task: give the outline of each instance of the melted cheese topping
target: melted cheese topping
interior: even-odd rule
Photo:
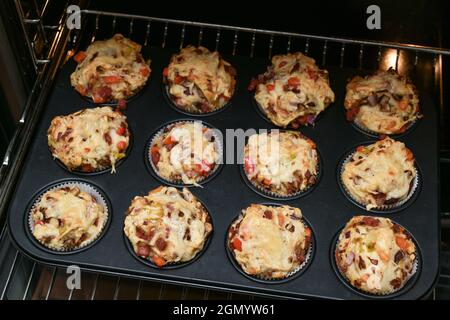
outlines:
[[[209,215],[203,206],[186,187],[181,192],[172,187],[161,187],[150,192],[147,196],[134,198],[129,208],[125,221],[124,231],[138,256],[152,260],[159,266],[170,263],[190,261],[198,252],[202,250],[206,240],[212,230],[212,226]]]
[[[414,158],[410,150],[402,143],[389,138],[386,138],[364,148],[363,146],[357,148],[350,161],[345,164],[341,177],[344,185],[353,197],[359,202],[365,205],[368,210],[388,204],[393,204],[405,198],[409,193],[413,180],[416,175],[416,170],[414,164]]]
[[[234,254],[236,260],[242,268],[248,274],[262,277],[277,278],[283,278],[300,266],[305,260],[306,254],[309,248],[311,236],[310,229],[307,229],[301,220],[302,216],[300,209],[287,206],[283,206],[277,207],[253,204],[242,212],[242,215],[232,224],[229,230],[229,245]]]
[[[135,94],[147,82],[151,71],[149,65],[144,60],[140,53],[141,49],[140,45],[124,37],[120,34],[116,34],[110,39],[103,41],[95,41],[88,47],[85,53],[86,57],[78,65],[75,71],[71,75],[71,84],[81,95],[90,97],[97,103],[103,103],[112,100],[126,99]]]
[[[114,166],[117,161],[125,156],[125,152],[129,144],[129,134],[126,116],[118,112],[113,111],[112,107],[100,107],[92,109],[85,109],[66,116],[58,116],[53,119],[48,130],[48,144],[54,157],[58,159],[70,170],[78,170],[90,172],[111,166],[114,173]]]
[[[302,190],[310,186],[316,182],[318,166],[318,157],[315,143],[311,140],[303,136],[298,132],[291,131],[283,132],[273,131],[269,133],[256,134],[250,137],[248,142],[244,150],[244,157],[245,171],[249,179],[260,187],[271,192],[282,195],[288,195]]]
[[[78,187],[65,187],[46,192],[34,208],[32,212],[33,228],[33,234],[35,238],[46,246],[55,249],[73,249],[84,245],[96,238],[101,231],[104,225],[106,217],[103,207],[97,203],[95,197],[85,192],[80,191]]]
[[[372,75],[364,78],[357,76],[352,79],[347,85],[347,92],[344,103],[345,107],[348,111],[348,120],[352,120],[362,127],[377,133],[389,134],[402,133],[412,122],[421,117],[419,113],[419,99],[415,88],[406,77],[398,75],[392,68],[387,71],[379,71]]]
[[[236,83],[235,78],[235,70],[230,64],[221,58],[218,52],[210,52],[207,48],[188,46],[173,56],[166,71],[166,80],[169,86],[169,92],[176,105],[182,109],[189,111],[200,113],[210,112],[218,109],[224,106],[232,97]]]
[[[357,288],[370,293],[379,294],[384,294],[391,293],[401,288],[412,275],[414,264],[416,257],[416,248],[408,233],[401,227],[397,225],[387,218],[376,218],[364,216],[355,216],[348,222],[346,226],[340,234],[336,250],[336,261],[340,270],[351,283]]]
[[[283,55],[277,55],[272,58],[272,66],[270,66],[265,74],[261,75],[257,81],[255,97],[256,101],[270,120],[275,124],[282,127],[286,127],[290,125],[297,127],[300,125],[313,124],[317,115],[326,109],[329,104],[333,102],[335,98],[334,94],[329,85],[328,74],[327,70],[321,70],[315,65],[315,60],[300,53]]]
[[[181,181],[186,184],[195,184],[210,175],[218,164],[221,152],[218,142],[213,134],[213,130],[201,124],[201,122],[194,121],[192,122],[184,122],[171,125],[159,136],[154,140],[150,149],[150,155],[153,163],[156,168],[159,175],[164,178],[171,181]]]

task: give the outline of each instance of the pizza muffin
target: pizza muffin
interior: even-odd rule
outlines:
[[[313,124],[317,116],[328,107],[330,103],[334,102],[335,96],[329,85],[328,71],[317,68],[315,60],[300,53],[293,53],[295,54],[277,55],[272,57],[272,64],[265,73],[252,80],[249,86],[250,91],[255,90],[255,99],[264,114],[276,125],[282,127],[290,126],[297,129],[300,125]]]
[[[85,109],[66,116],[58,116],[53,119],[47,133],[48,140],[48,144],[54,158],[58,159],[70,170],[76,170],[86,172],[93,172],[112,167],[112,172],[114,172],[116,162],[124,157],[129,144],[130,134],[128,128],[127,120],[125,115],[118,111],[114,111],[111,107],[99,107],[91,109]]]
[[[354,216],[346,225],[340,234],[337,242],[335,254],[337,267],[341,273],[350,283],[354,287],[365,292],[379,295],[392,293],[403,287],[415,271],[416,260],[417,256],[416,247],[409,234],[405,229],[389,219],[364,216]]]
[[[236,261],[247,274],[265,279],[279,279],[287,277],[300,270],[308,258],[308,253],[311,243],[311,230],[303,223],[300,209],[288,206],[270,206],[254,204],[243,210],[239,218],[233,222],[228,231],[228,245]]]
[[[212,174],[216,169],[221,158],[222,151],[219,139],[216,136],[213,129],[207,127],[198,121],[187,121],[170,124],[157,134],[151,143],[149,153],[149,157],[153,168],[160,177],[171,182],[185,184],[197,184]]]
[[[377,133],[384,134],[397,134],[402,133],[417,119],[421,117],[419,113],[419,98],[416,90],[413,84],[405,77],[400,75],[393,68],[386,71],[378,71],[372,75],[364,77],[356,76],[347,84],[347,91],[344,104],[347,114],[347,120],[352,121],[361,128]]]
[[[103,41],[95,41],[88,47],[86,51],[81,51],[76,54],[74,58],[78,63],[76,70],[72,73],[70,78],[72,86],[83,96],[92,98],[95,103],[104,103],[109,101],[126,99],[132,96],[140,90],[146,83],[150,75],[151,70],[148,62],[145,62],[140,52],[141,46],[120,34],[116,34],[110,39]]]
[[[168,93],[170,98],[177,107],[187,112],[203,114],[212,112],[221,108],[230,100],[234,92],[236,83],[235,77],[236,73],[235,69],[226,61],[222,59],[218,52],[210,52],[207,48],[201,47],[187,46],[181,50],[178,54],[173,55],[168,66],[163,72],[163,79],[167,86]]]
[[[264,133],[252,135],[244,149],[244,170],[247,177],[257,188],[268,193],[279,196],[289,196],[304,190],[316,183],[318,174],[318,155],[315,143],[298,132],[290,131],[281,132],[275,130],[269,133]]]
[[[138,196],[133,199],[127,213],[125,220],[124,231],[131,243],[135,252],[138,256],[149,260],[159,267],[169,264],[191,261],[203,248],[208,237],[212,231],[212,226],[208,212],[192,193],[186,188],[180,191],[172,187],[165,187],[161,186],[149,192],[147,196]]]
[[[86,192],[81,191],[77,186],[58,188],[45,192],[41,198],[33,208],[31,214],[32,234],[42,244],[52,249],[59,250],[69,250],[79,248],[88,244],[98,237],[104,226],[107,218],[106,209],[100,204],[94,196]]]
[[[400,203],[408,197],[413,186],[417,173],[415,166],[415,161],[413,153],[401,142],[400,142],[387,137],[370,145],[364,146],[359,146],[348,161],[344,164],[341,173],[341,180],[347,192],[358,202],[366,206],[367,210],[389,206],[393,206]]]

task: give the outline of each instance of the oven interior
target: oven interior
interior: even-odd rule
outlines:
[[[9,119],[8,123],[17,123],[15,127],[2,126],[3,149],[4,157],[0,172],[0,214],[5,212],[13,190],[12,186],[20,171],[20,164],[32,131],[40,112],[39,107],[50,87],[58,65],[68,58],[80,47],[84,47],[96,39],[107,37],[119,31],[144,45],[178,48],[190,43],[199,44],[228,53],[264,57],[287,51],[301,51],[315,58],[319,65],[341,66],[370,69],[394,67],[401,73],[407,74],[431,94],[440,112],[440,154],[442,238],[440,278],[429,299],[450,299],[450,202],[448,198],[450,169],[448,94],[443,90],[448,84],[450,50],[439,49],[446,46],[440,44],[433,48],[418,46],[406,47],[396,43],[368,42],[344,38],[325,37],[307,34],[275,33],[257,29],[235,28],[219,25],[156,18],[149,20],[125,13],[118,13],[87,1],[73,2],[84,8],[81,31],[64,28],[68,3],[62,1],[42,0],[21,1],[15,0],[2,2],[3,23],[7,33],[18,35],[9,49],[20,66],[21,79],[17,85],[25,94],[26,100],[2,93],[1,100],[24,107],[4,115],[3,119]],[[66,285],[67,275],[64,268],[49,266],[29,259],[14,247],[4,226],[4,214],[1,219],[0,258],[0,299],[255,299],[253,295],[140,280],[117,276],[105,275],[83,269],[81,290],[69,290]]]

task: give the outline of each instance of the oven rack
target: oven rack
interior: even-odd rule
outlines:
[[[181,47],[187,43],[188,29],[195,29],[197,36],[197,44],[203,44],[205,33],[214,34],[213,48],[222,51],[229,50],[233,55],[245,53],[250,56],[263,55],[271,57],[283,42],[285,52],[291,51],[295,47],[307,54],[314,52],[313,57],[322,65],[328,65],[331,58],[331,47],[339,47],[334,53],[340,67],[353,63],[361,69],[365,67],[366,57],[375,57],[376,66],[381,66],[386,52],[391,54],[390,61],[395,69],[399,69],[399,62],[406,55],[411,57],[413,71],[422,59],[430,63],[427,69],[434,81],[436,97],[439,107],[443,109],[442,70],[443,59],[448,59],[450,50],[431,47],[386,42],[327,37],[313,35],[248,28],[160,18],[92,10],[82,10],[81,14],[93,22],[95,26],[92,31],[91,41],[95,40],[98,33],[102,31],[100,26],[105,23],[109,24],[113,32],[119,31],[129,36],[137,32],[138,24],[144,24],[145,32],[144,45],[156,45],[157,41],[162,48],[176,42],[175,47]],[[66,29],[65,22],[67,17],[63,15],[58,25],[45,25],[41,20],[46,10],[36,9],[42,15],[38,18],[31,18],[18,8],[19,13],[25,26],[30,24],[36,26],[40,36],[29,37],[24,27],[24,35],[37,71],[37,77],[19,123],[19,128],[9,146],[2,163],[0,171],[0,215],[4,214],[9,197],[13,191],[15,182],[33,130],[56,71],[66,58],[66,53],[77,49],[81,31]],[[19,261],[28,259],[16,250],[14,261],[1,297],[4,298],[12,277],[17,270]],[[47,39],[49,49],[40,57],[36,51],[38,40]],[[36,262],[32,262],[28,283],[32,282],[34,271],[40,264]],[[120,288],[121,278],[117,276],[117,284],[114,296]],[[52,267],[52,280],[59,269]],[[231,33],[232,42],[226,40],[226,33]],[[20,5],[23,1],[15,0],[16,5]],[[50,30],[55,37],[46,35]],[[53,279],[49,287],[49,293],[52,289]],[[161,34],[153,34],[159,29]],[[356,50],[357,55],[349,53]],[[127,27],[119,29],[125,23]],[[241,38],[248,38],[244,42]],[[142,285],[140,280],[138,288]],[[52,0],[47,0],[45,5]],[[28,296],[26,291],[24,297]]]

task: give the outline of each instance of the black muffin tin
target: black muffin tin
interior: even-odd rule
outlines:
[[[83,175],[82,179],[97,185],[111,201],[110,225],[104,235],[87,250],[61,255],[46,251],[32,239],[25,229],[24,219],[29,203],[44,186],[62,179],[77,179],[79,175],[67,171],[53,160],[47,146],[46,132],[53,116],[65,115],[96,104],[86,101],[71,87],[69,78],[76,65],[74,61],[67,62],[58,73],[35,132],[9,210],[8,223],[11,235],[20,250],[37,261],[58,266],[77,265],[89,270],[153,280],[211,288],[221,288],[239,292],[295,298],[315,298],[360,299],[365,297],[348,288],[340,279],[333,268],[330,253],[336,233],[355,214],[377,215],[357,207],[344,196],[339,188],[336,175],[339,161],[350,148],[371,138],[357,130],[344,119],[343,104],[347,79],[359,74],[359,70],[328,67],[331,85],[337,100],[319,117],[314,127],[299,128],[305,135],[315,141],[321,153],[322,172],[320,181],[311,193],[298,199],[275,202],[299,207],[311,225],[314,235],[315,253],[305,272],[290,281],[268,284],[255,281],[239,273],[229,260],[224,241],[228,228],[240,210],[253,203],[264,203],[268,201],[247,186],[240,175],[239,165],[225,165],[215,177],[201,188],[191,187],[192,192],[199,197],[208,209],[214,222],[214,229],[208,246],[196,261],[180,268],[166,269],[153,268],[139,261],[130,253],[124,240],[123,225],[126,211],[135,195],[142,195],[162,184],[148,172],[143,155],[146,144],[155,130],[164,123],[188,117],[170,106],[162,89],[162,72],[175,50],[156,48],[150,48],[143,53],[145,58],[151,57],[151,80],[138,95],[129,101],[126,113],[134,139],[131,152],[114,174]],[[407,228],[414,236],[420,249],[422,262],[413,284],[395,298],[414,299],[425,297],[432,289],[438,276],[440,231],[439,216],[438,142],[437,138],[438,122],[436,108],[426,92],[420,91],[422,118],[407,134],[398,137],[412,150],[421,169],[422,182],[417,199],[407,208],[400,212],[378,214],[384,217],[389,217]],[[246,88],[251,78],[265,71],[269,60],[225,55],[224,59],[232,63],[237,70],[238,86],[229,106],[219,112],[204,117],[188,116],[193,119],[203,120],[225,133],[225,129],[270,129],[275,127],[262,118],[255,109],[252,95]],[[231,146],[224,145],[225,151]]]

